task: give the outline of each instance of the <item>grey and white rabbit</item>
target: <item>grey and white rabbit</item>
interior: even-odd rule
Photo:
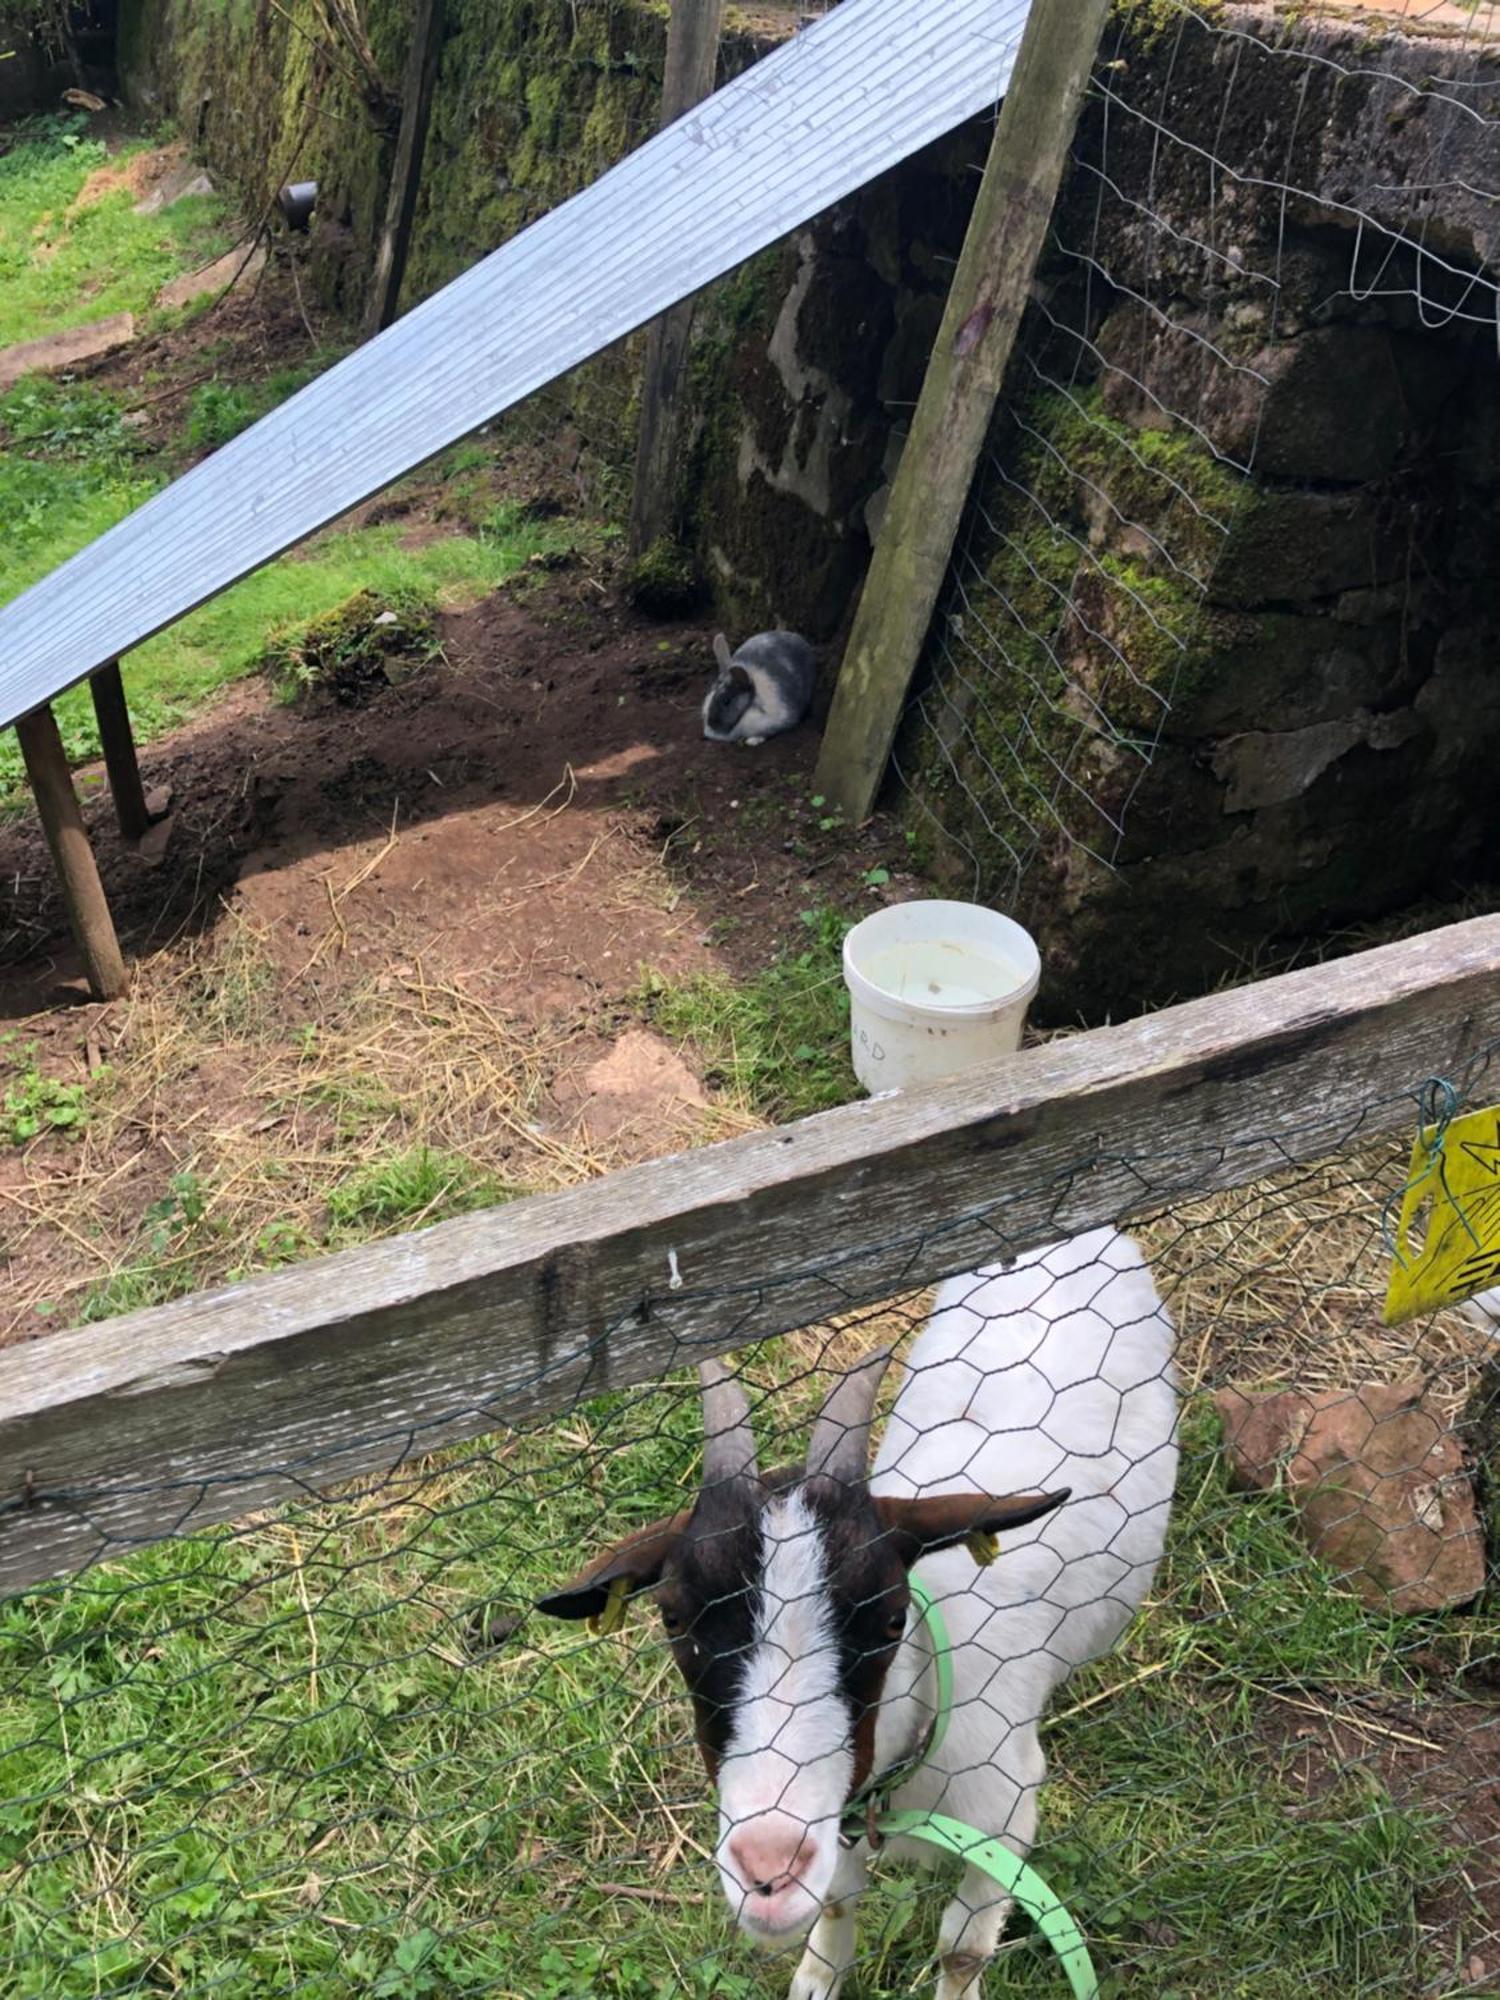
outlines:
[[[806,715],[816,686],[817,666],[813,648],[797,634],[776,630],[748,637],[733,655],[722,632],[714,638],[714,653],[720,671],[702,707],[704,737],[712,741],[757,745],[769,737],[794,728]]]

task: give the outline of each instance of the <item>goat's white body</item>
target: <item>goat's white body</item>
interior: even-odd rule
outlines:
[[[915,1572],[939,1603],[952,1645],[953,1707],[945,1740],[893,1796],[896,1809],[936,1810],[1027,1852],[1035,1835],[1037,1795],[1046,1767],[1036,1727],[1052,1694],[1072,1670],[1112,1646],[1149,1590],[1163,1547],[1177,1467],[1173,1329],[1137,1245],[1108,1227],[1022,1258],[1011,1268],[969,1273],[942,1286],[931,1318],[905,1358],[907,1373],[874,1462],[872,1491],[895,1495],[1071,1489],[1071,1500],[1043,1519],[1005,1534],[997,1561],[981,1569],[962,1546],[923,1560]],[[974,1993],[1009,1906],[991,1882],[971,1869],[943,1924],[941,2000]],[[891,1666],[877,1726],[876,1769],[889,1768],[919,1743],[932,1710],[931,1653],[924,1636],[913,1632]],[[825,2000],[836,1993],[853,1944],[848,1913],[820,1922],[792,1990],[795,2000]],[[833,1908],[862,1885],[860,1856],[835,1885]],[[931,1848],[906,1841],[895,1850],[930,1863]]]

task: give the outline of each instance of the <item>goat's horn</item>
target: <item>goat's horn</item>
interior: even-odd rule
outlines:
[[[705,1435],[703,1485],[722,1483],[744,1475],[757,1476],[756,1446],[750,1422],[748,1398],[742,1383],[718,1358],[703,1361],[699,1367]]]
[[[847,1484],[865,1480],[868,1475],[869,1439],[876,1397],[893,1352],[888,1348],[874,1351],[841,1376],[827,1396],[814,1423],[807,1454],[806,1469],[808,1476],[828,1476]]]

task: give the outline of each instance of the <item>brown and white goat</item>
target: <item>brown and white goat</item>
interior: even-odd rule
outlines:
[[[936,1674],[929,1631],[913,1610],[908,1578],[917,1564],[952,1636],[953,1713],[940,1750],[903,1776],[890,1800],[899,1809],[938,1810],[1028,1852],[1045,1765],[1036,1729],[1049,1696],[1073,1668],[1111,1645],[1145,1595],[1161,1552],[1176,1470],[1172,1329],[1136,1245],[1108,1229],[948,1283],[913,1348],[872,1476],[867,1465],[874,1402],[888,1355],[876,1354],[837,1383],[817,1417],[804,1466],[760,1475],[744,1388],[716,1361],[701,1370],[706,1443],[702,1488],[693,1507],[636,1533],[603,1554],[539,1608],[567,1619],[600,1614],[617,1591],[652,1591],[695,1710],[697,1737],[720,1807],[719,1875],[741,1927],[764,1944],[811,1937],[791,1989],[792,2000],[833,2000],[854,1957],[854,1904],[865,1885],[867,1841],[841,1836],[851,1799],[921,1750],[935,1712]],[[938,2000],[975,1995],[1010,1904],[988,1876],[970,1867],[943,1919]],[[975,1534],[1003,1536],[1000,1558],[980,1570],[965,1545]],[[929,1849],[895,1842],[895,1851],[929,1861]]]

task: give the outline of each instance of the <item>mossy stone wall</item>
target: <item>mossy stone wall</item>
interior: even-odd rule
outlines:
[[[1431,210],[1428,113],[1410,89],[1449,69],[1473,92],[1473,56],[1397,37],[1372,51],[1367,30],[1316,30],[1318,63],[1248,39],[1193,27],[1117,47],[1114,87],[1148,115],[1111,118],[1106,181],[1101,181],[1102,118],[1091,111],[1058,219],[1058,243],[1005,391],[957,563],[897,751],[903,808],[919,858],[957,891],[1010,908],[1038,934],[1047,968],[1041,1018],[1098,1020],[1195,992],[1305,939],[1378,918],[1491,870],[1500,823],[1500,627],[1489,577],[1500,538],[1500,387],[1492,331],[1461,310],[1474,272],[1493,301],[1500,225],[1464,188],[1494,185],[1493,143],[1476,121],[1443,122],[1454,193],[1439,218]],[[1387,227],[1365,226],[1362,250],[1379,281],[1359,283],[1360,211]],[[1405,246],[1440,240],[1440,261]],[[1310,197],[1283,203],[1283,179]]]

